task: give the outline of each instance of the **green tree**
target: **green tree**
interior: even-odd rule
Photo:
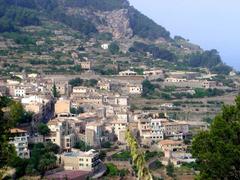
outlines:
[[[106,152],[101,150],[99,153],[99,158],[103,161],[104,161],[106,156]]]
[[[7,167],[7,166],[11,166],[11,162],[16,158],[16,154],[15,149],[13,146],[14,145],[9,144],[10,133],[10,129],[14,127],[15,123],[10,117],[8,113],[8,115],[5,114],[7,113],[2,111],[4,107],[7,111],[8,107],[10,112],[10,110],[9,105],[12,104],[12,100],[11,100],[8,98],[4,97],[0,97],[0,179],[2,179],[4,174]]]
[[[47,142],[46,141],[45,146],[47,152],[52,152],[56,154],[58,154],[60,150],[60,147],[58,145],[51,142]]]
[[[97,85],[98,81],[99,80],[93,79],[89,79],[91,80],[85,80],[84,82],[84,86],[91,87],[95,87]]]
[[[87,151],[93,148],[87,144],[83,141],[80,140],[80,141],[75,144],[74,148],[79,149],[82,151]]]
[[[58,150],[60,148],[50,142],[46,143],[40,143],[34,144],[33,148],[31,152],[31,157],[29,160],[29,162],[26,168],[26,174],[31,175],[40,175],[38,174],[44,175],[44,173],[48,170],[52,169],[56,167],[56,162],[57,158],[56,158],[55,154]]]
[[[119,53],[120,48],[119,47],[117,43],[116,42],[112,42],[109,46],[109,48],[108,48],[110,53],[112,54],[116,54]]]
[[[24,119],[24,114],[25,112],[23,107],[21,103],[16,101],[15,101],[13,102],[12,102],[10,106],[10,110],[9,115],[12,120],[14,124],[19,123],[21,123]]]
[[[174,164],[173,163],[169,161],[167,166],[166,167],[167,175],[171,177],[174,177]]]
[[[192,153],[195,158],[200,171],[199,177],[197,178],[201,180],[206,179],[228,179],[235,180],[240,179],[240,95],[236,99],[236,104],[232,105],[224,106],[221,113],[215,117],[210,127],[209,131],[201,131],[198,135],[194,137],[192,145]]]
[[[57,91],[56,84],[54,82],[52,89],[52,91],[53,97],[58,98],[59,96],[59,92]]]
[[[28,123],[32,121],[33,112],[32,114],[32,112],[28,112],[24,109],[22,104],[19,102],[15,101],[11,101],[10,105],[8,106],[10,110],[9,111],[7,114],[7,115],[9,119],[8,123],[9,122],[11,121],[13,127],[14,126],[17,124],[26,123]]]
[[[144,80],[142,84],[143,88],[142,96],[145,97],[146,97],[150,96],[154,93],[155,89],[154,85],[152,84],[151,83],[149,80]]]
[[[83,84],[84,80],[80,78],[74,78],[76,79],[71,79],[69,82],[69,84],[73,87],[77,86],[81,86]]]
[[[82,69],[81,65],[75,65],[71,68],[76,72],[81,72],[82,70]]]
[[[70,112],[73,114],[80,115],[78,114],[84,113],[84,108],[80,106],[77,108],[74,107],[70,109]]]
[[[15,157],[15,159],[14,157],[10,163],[10,166],[14,168],[15,168],[16,172],[16,174],[15,174],[17,179],[25,175],[26,168],[28,164],[28,159],[22,159],[19,157]]]
[[[47,137],[50,133],[50,130],[46,124],[42,123],[40,123],[37,128],[39,134],[45,137],[46,135]]]
[[[137,169],[138,178],[141,179],[147,180],[151,180],[153,179],[151,174],[149,170],[145,165],[146,162],[145,161],[144,154],[139,148],[138,144],[136,140],[132,134],[129,129],[128,129],[125,136],[126,138],[127,144],[130,148],[131,158],[132,156],[132,161],[134,165]]]
[[[40,159],[38,164],[38,168],[41,172],[42,175],[44,175],[45,171],[50,170],[48,169],[52,169],[56,166],[56,162],[57,158],[54,153],[50,152],[51,153],[45,153],[42,157],[41,155],[41,159]]]

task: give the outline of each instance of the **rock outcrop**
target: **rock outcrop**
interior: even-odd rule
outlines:
[[[90,9],[73,8],[69,8],[68,10],[68,14],[77,16],[78,15],[84,16],[87,19],[94,23],[96,27],[99,32],[108,32],[112,33],[114,39],[131,38],[133,35],[133,31],[130,26],[130,22],[128,14],[128,9],[122,9],[110,11],[93,11]]]

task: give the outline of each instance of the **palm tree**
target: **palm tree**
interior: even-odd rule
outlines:
[[[151,174],[148,168],[145,167],[145,162],[144,153],[139,150],[139,146],[137,142],[137,141],[132,134],[129,129],[127,129],[125,137],[128,145],[130,149],[131,153],[132,159],[133,164],[137,167],[138,171],[138,178],[141,180],[151,180],[153,179]]]

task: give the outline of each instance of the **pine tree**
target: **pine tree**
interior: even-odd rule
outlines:
[[[230,105],[224,106],[221,113],[215,117],[213,121],[209,130],[200,132],[196,137],[195,135],[192,145],[192,153],[196,160],[200,173],[197,178],[200,180],[213,179],[223,179],[240,180],[240,96],[237,96],[235,105]]]
[[[55,98],[59,97],[59,92],[57,90],[55,82],[52,89],[52,93]]]

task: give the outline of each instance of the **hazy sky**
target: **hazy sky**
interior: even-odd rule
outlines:
[[[205,49],[217,49],[221,54],[223,61],[239,70],[240,70],[240,0],[130,0],[130,3],[136,8],[159,24],[163,26],[170,31],[172,36],[176,35],[180,35],[194,43],[198,44]]]

